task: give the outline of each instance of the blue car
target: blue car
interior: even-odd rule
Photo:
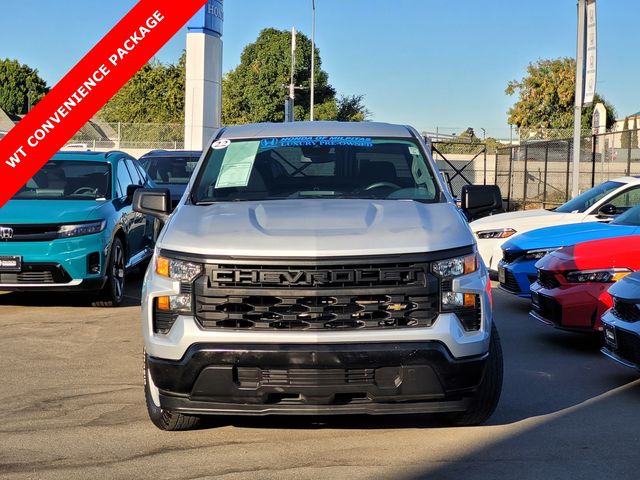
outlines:
[[[122,152],[59,152],[8,202],[0,210],[0,291],[87,291],[95,306],[119,306],[123,299],[126,272],[149,258],[153,251],[156,227],[153,219],[133,211],[131,204],[134,191],[139,188],[155,186],[132,157]]]
[[[498,275],[501,289],[523,298],[530,298],[530,285],[535,282],[537,278],[536,262],[546,254],[561,247],[573,245],[585,241],[640,234],[640,204],[628,210],[616,218],[610,223],[590,222],[548,227],[529,231],[516,236],[504,243],[502,247],[503,258],[498,265]]]
[[[177,150],[173,151],[161,150],[155,150],[146,154],[139,158],[140,163],[154,183],[160,187],[170,189],[172,205],[174,208],[180,200],[190,179],[192,173],[202,153],[201,151],[193,151]]]

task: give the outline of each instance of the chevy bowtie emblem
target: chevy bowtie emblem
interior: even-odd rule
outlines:
[[[13,232],[14,234],[13,228],[7,227],[0,227],[0,239],[5,240],[12,239],[13,237]]]

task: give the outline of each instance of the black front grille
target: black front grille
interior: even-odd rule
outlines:
[[[614,307],[611,312],[617,317],[623,320],[630,322],[635,322],[640,321],[640,309],[637,304],[633,303],[624,302],[617,298],[614,298]]]
[[[524,255],[525,255],[526,251],[511,251],[503,250],[503,259],[505,263],[509,264],[514,262]]]
[[[632,333],[615,327],[616,341],[616,348],[613,350],[615,354],[622,358],[635,364],[640,365],[640,337]]]
[[[52,284],[67,283],[71,281],[69,274],[58,264],[49,264],[27,263],[22,265],[22,272],[4,272],[0,273],[0,285],[5,284],[10,284],[14,285],[18,284]]]
[[[431,326],[438,315],[438,295],[417,296],[397,294],[399,295],[345,295],[323,296],[196,296],[196,317],[204,328],[267,329],[291,330],[296,329],[388,328],[397,327]]]
[[[551,272],[543,270],[538,270],[538,275],[537,280],[540,285],[546,289],[552,289],[557,288],[561,285],[555,274]]]
[[[22,225],[18,224],[14,225],[8,225],[2,224],[0,227],[0,232],[4,233],[0,237],[0,242],[17,242],[40,241],[50,241],[58,238],[58,234],[60,226],[56,224],[28,225]]]
[[[509,269],[505,269],[505,279],[504,283],[500,283],[502,287],[507,290],[514,293],[520,293],[521,290],[517,281],[513,273]]]
[[[309,386],[367,385],[373,385],[375,381],[375,375],[376,369],[370,368],[344,369],[313,369],[309,368],[289,369],[278,369],[238,367],[236,372],[237,380],[241,387],[274,386],[298,386],[302,387]]]
[[[438,314],[440,303],[439,279],[430,274],[430,261],[419,254],[388,257],[374,257],[366,260],[351,258],[340,261],[327,259],[300,261],[273,260],[227,263],[223,262],[205,263],[205,274],[194,282],[195,315],[202,328],[301,330],[312,330],[421,327],[431,326]]]
[[[543,318],[550,321],[556,325],[561,325],[562,319],[562,306],[554,299],[544,295],[537,295],[537,304],[533,304],[533,309]]]
[[[397,286],[424,285],[428,264],[418,264],[411,262],[400,262],[391,264],[327,265],[288,265],[284,267],[280,266],[234,264],[206,264],[206,273],[209,278],[211,287],[268,287],[288,288],[329,287],[338,288],[361,287]]]

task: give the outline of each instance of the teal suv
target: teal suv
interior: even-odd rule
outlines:
[[[92,303],[97,306],[118,306],[122,303],[126,271],[144,262],[152,255],[156,225],[152,218],[133,211],[131,205],[134,190],[154,186],[136,160],[124,152],[59,152],[5,205],[0,210],[0,291],[78,291],[91,292]]]

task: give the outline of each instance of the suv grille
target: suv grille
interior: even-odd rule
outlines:
[[[11,238],[0,238],[0,242],[19,242],[42,241],[50,241],[58,238],[58,234],[60,226],[55,224],[47,225],[6,225],[2,224],[0,227],[11,229]]]
[[[58,264],[46,264],[28,263],[22,265],[22,272],[4,272],[0,273],[0,285],[5,284],[39,284],[66,283],[70,282],[71,278],[67,272]]]
[[[554,273],[548,271],[542,270],[538,270],[538,276],[537,280],[540,285],[546,289],[552,289],[557,288],[561,285]]]
[[[258,265],[255,259],[250,264],[230,263],[205,264],[205,274],[194,282],[195,316],[202,327],[208,329],[222,328],[243,329],[306,330],[353,329],[424,327],[431,326],[438,314],[440,305],[439,279],[429,273],[431,264],[422,256],[405,255],[401,256],[373,258],[361,263],[356,259],[346,259],[338,265],[337,260],[321,260],[290,262],[282,260],[277,263],[272,259]]]
[[[611,312],[617,317],[623,320],[630,322],[635,322],[640,321],[640,309],[637,304],[624,302],[614,297],[614,307]]]

